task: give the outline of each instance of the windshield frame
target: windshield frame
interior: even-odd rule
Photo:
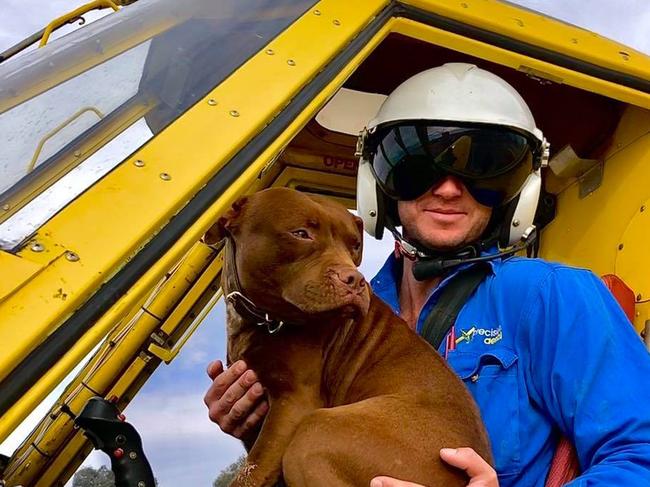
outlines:
[[[313,6],[316,0],[228,0],[215,3],[210,0],[193,0],[180,6],[176,0],[143,0],[114,14],[106,16],[39,49],[0,64],[0,117],[8,115],[26,104],[47,96],[52,91],[108,63],[114,63],[140,46],[147,45],[144,65],[134,67],[141,70],[137,92],[95,122],[87,129],[68,139],[56,140],[62,147],[51,154],[38,155],[42,147],[76,123],[79,118],[102,112],[93,102],[70,108],[66,118],[53,118],[48,127],[33,137],[12,137],[38,147],[32,153],[18,147],[18,156],[8,156],[5,167],[19,176],[0,195],[0,225],[7,224],[16,229],[10,222],[29,202],[54,186],[70,194],[67,200],[59,199],[55,209],[48,204],[32,206],[28,218],[35,221],[35,229],[102,177],[106,172],[97,172],[97,179],[71,178],[61,185],[59,181],[144,115],[153,136],[178,118],[206,94],[217,86]],[[8,239],[0,239],[0,248],[10,250],[30,236],[21,232]],[[121,157],[113,161],[116,168],[125,158]],[[28,172],[15,173],[23,164]],[[171,48],[176,48],[178,56],[172,56]],[[49,102],[43,99],[45,114]],[[8,125],[27,125],[18,121]],[[47,210],[39,213],[38,206]]]

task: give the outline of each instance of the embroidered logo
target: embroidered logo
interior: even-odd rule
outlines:
[[[466,331],[461,329],[461,336],[456,339],[456,344],[459,344],[464,341],[470,342],[474,336],[476,332],[476,327],[473,327]]]
[[[463,342],[471,342],[475,336],[481,337],[483,339],[483,343],[487,345],[493,345],[503,338],[501,325],[496,328],[479,328],[474,326],[467,330],[461,330],[461,337],[456,338],[455,342],[457,345]]]

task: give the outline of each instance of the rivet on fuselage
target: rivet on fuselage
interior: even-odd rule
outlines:
[[[67,251],[65,254],[66,259],[71,262],[76,262],[80,260],[80,259],[79,255],[74,252],[70,251]]]

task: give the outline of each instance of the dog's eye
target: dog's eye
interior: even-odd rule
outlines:
[[[361,246],[361,242],[357,241],[353,243],[352,247],[354,251],[356,251],[360,250]]]
[[[291,232],[291,234],[298,238],[303,239],[311,239],[310,235],[309,234],[306,230],[302,229],[298,229]]]

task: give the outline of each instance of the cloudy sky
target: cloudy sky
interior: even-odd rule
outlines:
[[[138,428],[144,440],[144,445],[162,487],[181,485],[208,486],[221,469],[233,461],[243,450],[238,442],[223,435],[208,420],[202,397],[209,383],[204,372],[206,364],[213,358],[224,358],[223,306],[218,304],[172,365],[161,367],[126,411],[128,417]],[[517,3],[586,28],[626,44],[643,52],[650,53],[650,1],[645,0],[522,0]],[[86,2],[79,0],[3,0],[0,4],[0,52],[45,26],[48,21]],[[375,272],[392,244],[385,239],[379,246],[368,241],[362,270],[369,276]],[[19,439],[15,438],[0,446],[0,453],[10,454]],[[88,461],[96,465],[107,462],[103,454],[94,454]],[[60,37],[77,26],[63,29],[53,37]],[[92,14],[88,16],[88,22],[102,15]]]

